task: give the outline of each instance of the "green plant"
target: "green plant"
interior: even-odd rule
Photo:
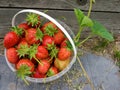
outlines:
[[[105,28],[102,24],[95,20],[93,20],[90,18],[88,17],[90,17],[91,9],[92,5],[91,7],[91,2],[95,2],[95,0],[93,1],[94,0],[90,0],[90,6],[87,17],[80,9],[74,9],[74,12],[78,21],[79,26],[79,30],[77,34],[74,39],[76,46],[80,46],[86,41],[90,38],[91,38],[96,35],[97,36],[101,37],[111,42],[112,41],[114,41],[113,35]],[[88,36],[83,40],[82,41],[80,40],[82,31],[86,28],[89,28],[90,30],[90,32]]]
[[[116,65],[120,67],[120,51],[118,50],[114,50],[114,58],[118,59],[117,60]]]
[[[76,16],[79,26],[79,29],[77,34],[74,39],[74,41],[76,45],[77,46],[79,47],[90,38],[93,38],[91,37],[96,36],[104,38],[106,41],[103,43],[102,43],[100,47],[105,47],[109,44],[107,43],[110,42],[114,41],[113,35],[100,23],[98,21],[94,20],[91,19],[90,16],[92,8],[92,4],[95,3],[95,0],[90,0],[90,4],[88,12],[88,14],[86,15],[79,9],[74,9],[74,12]],[[83,72],[91,86],[92,90],[94,90],[94,86],[91,81],[88,75],[87,74],[87,73],[83,67],[83,66],[80,60],[78,55],[77,54],[77,59],[81,67]],[[83,40],[81,40],[81,35],[82,33],[86,28],[90,30],[89,35]]]

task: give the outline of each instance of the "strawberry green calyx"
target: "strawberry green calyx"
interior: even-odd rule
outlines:
[[[20,79],[24,80],[24,81],[28,86],[29,84],[28,82],[25,78],[25,77],[31,75],[32,73],[30,70],[32,69],[26,65],[21,65],[21,66],[17,71],[17,77],[22,78]]]
[[[68,49],[72,50],[72,45],[71,44],[68,40],[66,41],[67,47]]]
[[[40,25],[40,20],[39,15],[38,15],[34,13],[29,13],[28,15],[27,13],[27,17],[26,20],[28,24],[28,25],[32,25],[32,27],[37,26],[39,23]]]
[[[49,77],[54,75],[54,72],[50,69],[52,68],[50,68],[47,73],[48,78]]]
[[[40,29],[38,28],[37,27],[36,38],[36,39],[42,41],[42,39],[44,35]]]
[[[54,43],[50,44],[49,43],[47,49],[49,50],[49,54],[51,58],[52,59],[57,57],[58,51],[58,50]]]
[[[20,47],[17,51],[20,58],[25,56],[26,55],[30,54],[29,53],[30,47],[29,49],[28,45],[20,45]]]
[[[21,36],[23,33],[23,29],[18,27],[19,26],[15,26],[10,29],[14,32],[19,36]]]
[[[36,57],[37,49],[39,45],[37,44],[32,45],[34,46],[30,46],[29,52],[29,56],[30,60],[33,58],[40,64],[42,64],[40,62]]]
[[[48,25],[45,29],[45,34],[50,36],[54,36],[54,35],[57,31],[58,30],[51,25]]]
[[[29,57],[30,59],[34,58],[36,53],[37,53],[37,49],[39,45],[35,44],[32,46],[30,46],[29,53]]]

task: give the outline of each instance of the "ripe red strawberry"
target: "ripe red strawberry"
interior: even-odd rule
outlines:
[[[16,27],[12,27],[12,31],[7,33],[4,38],[4,45],[7,49],[8,48],[15,46],[18,42],[20,37],[23,33],[23,30],[20,28]]]
[[[39,73],[44,74],[46,74],[50,66],[50,62],[49,64],[48,60],[41,60],[41,64],[38,64],[38,69]]]
[[[6,34],[4,38],[4,45],[7,49],[8,48],[15,46],[18,42],[19,40],[19,36],[14,32],[10,32]]]
[[[67,44],[68,40],[69,39],[65,38],[60,45],[60,47],[67,47]]]
[[[72,51],[68,48],[63,48],[65,47],[61,48],[60,49],[58,53],[58,58],[61,60],[65,60],[69,58],[70,58],[70,57],[72,53]]]
[[[53,35],[55,36],[53,36],[55,44],[59,44],[57,45],[61,44],[61,43],[64,39],[65,37],[62,31],[58,30],[58,32]]]
[[[42,45],[46,47],[49,45],[47,44],[51,44],[54,43],[54,38],[50,36],[46,35],[43,37],[43,40]]]
[[[58,30],[57,29],[57,26],[53,23],[51,21],[46,23],[41,27],[41,29],[44,33],[48,33],[49,31],[53,31],[49,33],[53,33],[54,35],[54,31]]]
[[[28,76],[30,76],[34,70],[34,64],[28,59],[20,59],[19,62],[18,61],[16,68],[17,66],[17,76],[23,80],[24,80],[27,85],[28,85],[30,84],[26,81],[25,77]]]
[[[30,28],[27,23],[20,23],[18,26],[18,27],[24,29],[22,30],[26,30]]]
[[[34,13],[30,13],[28,14],[27,15],[26,20],[28,25],[31,27],[38,28],[36,27],[40,27],[40,22],[41,24],[40,17],[40,16]]]
[[[41,41],[43,36],[43,35],[41,31],[38,29],[36,30],[35,28],[31,28],[27,30],[25,36],[26,41],[31,45],[32,44],[38,43],[40,39]]]
[[[25,39],[24,37],[19,43],[17,46],[17,49],[20,49],[21,45],[25,45],[29,46],[26,40]]]
[[[8,50],[7,48],[6,55],[9,62],[14,64],[18,62],[19,58],[17,54],[17,52],[16,48],[9,48]]]
[[[47,73],[48,78],[49,77],[54,75],[58,73],[58,69],[54,66],[50,67],[50,68]]]
[[[44,59],[48,57],[48,50],[43,46],[38,46],[36,56],[39,60]]]
[[[17,69],[20,69],[23,65],[23,67],[26,66],[26,69],[28,67],[32,73],[34,71],[34,67],[35,67],[33,63],[32,64],[31,60],[27,59],[20,59],[18,63],[17,64]]]
[[[38,69],[36,68],[32,76],[34,78],[45,78],[47,76],[44,74],[39,73]]]

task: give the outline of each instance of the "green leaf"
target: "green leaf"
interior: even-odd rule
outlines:
[[[103,25],[96,21],[93,21],[94,25],[91,27],[92,33],[100,36],[103,38],[104,38],[110,41],[114,41],[114,39],[111,33],[108,32],[108,31]]]
[[[78,21],[79,25],[81,25],[81,23],[85,15],[84,14],[80,9],[74,9],[74,12]]]
[[[83,20],[82,18],[81,26],[86,26],[90,27],[93,26],[93,22],[92,21],[89,17],[85,16],[84,16]]]

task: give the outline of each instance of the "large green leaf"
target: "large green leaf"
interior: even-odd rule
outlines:
[[[88,26],[89,27],[93,26],[93,22],[92,21],[89,17],[85,16],[83,12],[79,9],[74,9],[74,12],[78,21],[79,25],[79,26],[83,27]]]
[[[89,27],[93,26],[93,22],[92,21],[89,17],[85,16],[84,17],[82,20],[81,24],[82,28],[84,26],[88,26]]]
[[[114,41],[114,39],[111,33],[108,32],[108,31],[103,25],[96,21],[93,21],[94,25],[91,27],[92,33],[100,36],[103,38],[104,38],[110,41]]]
[[[78,21],[79,25],[80,26],[83,19],[85,15],[84,14],[80,9],[74,9],[74,12]]]

